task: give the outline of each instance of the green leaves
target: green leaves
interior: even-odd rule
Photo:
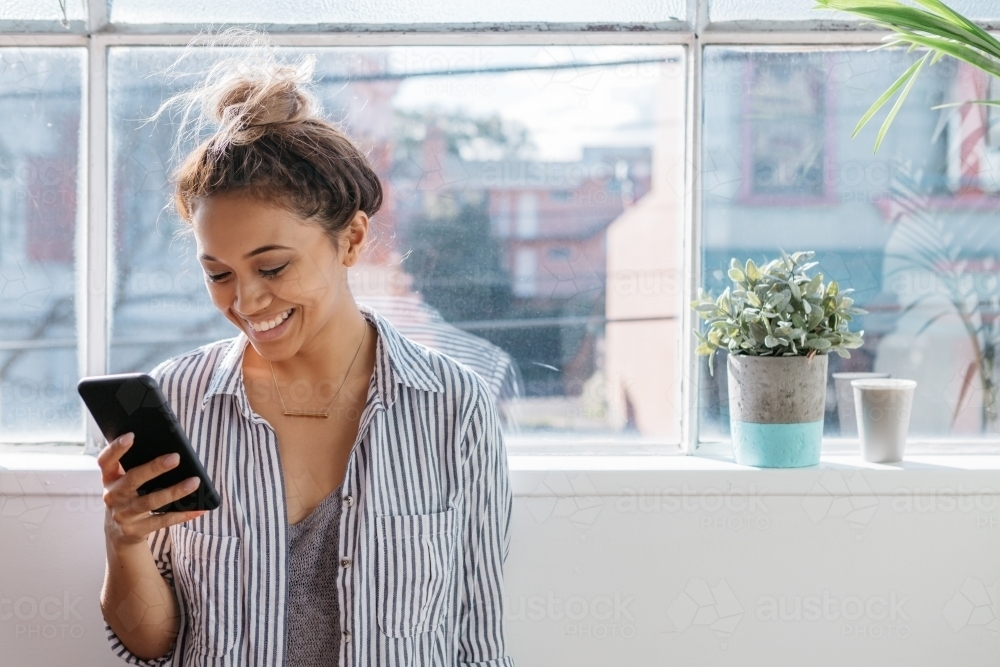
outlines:
[[[828,339],[817,336],[815,336],[807,340],[806,346],[811,349],[822,350],[829,349],[832,345]]]
[[[877,152],[888,130],[909,93],[920,71],[933,53],[929,52],[907,71],[912,72],[909,76],[903,89],[882,125],[877,136],[873,153]]]
[[[915,63],[885,91],[867,111],[862,117],[854,129],[851,135],[853,139],[875,114],[895,93],[902,86],[913,79],[920,66],[924,59]]]
[[[945,55],[964,61],[993,76],[1000,77],[1000,41],[980,27],[939,0],[911,0],[920,7],[915,7],[898,0],[817,0],[814,8],[846,12],[870,21],[879,27],[893,32],[884,46],[902,46],[926,50],[925,55],[916,62],[882,94],[861,118],[852,135],[856,135],[894,94],[902,88],[898,98],[883,123],[877,136],[874,150],[877,151],[922,68],[927,64],[933,65]],[[974,100],[967,103],[991,103],[986,100]],[[953,105],[944,104],[933,108],[942,108]]]
[[[822,274],[808,275],[808,271],[816,266],[813,252],[797,252],[790,255],[781,250],[781,257],[759,267],[750,259],[745,263],[733,258],[727,273],[733,285],[714,298],[702,291],[691,306],[707,324],[706,333],[694,331],[699,343],[694,352],[698,355],[712,357],[718,349],[727,349],[730,353],[760,356],[800,356],[810,354],[835,352],[841,356],[850,356],[847,350],[861,347],[863,332],[850,332],[847,325],[856,316],[867,312],[853,306],[854,300],[847,295],[853,290],[842,290],[834,280],[824,283]]]

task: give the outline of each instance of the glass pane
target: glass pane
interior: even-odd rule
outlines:
[[[73,28],[82,27],[87,19],[88,10],[86,0],[67,0],[63,2],[55,0],[49,0],[42,2],[38,0],[3,0],[0,4],[0,25],[5,29],[13,30],[37,28],[46,29],[56,29],[62,21],[73,24]]]
[[[0,105],[4,122],[0,124],[0,441],[17,442],[83,440],[83,422],[76,384],[79,380],[77,322],[76,230],[83,220],[81,147],[82,83],[85,50],[75,48],[0,48]]]
[[[256,22],[271,24],[361,24],[518,23],[541,22],[562,24],[616,22],[629,23],[661,23],[685,19],[685,0],[624,0],[620,2],[606,2],[602,0],[550,0],[543,2],[528,0],[512,0],[500,3],[481,3],[458,0],[425,0],[418,2],[375,3],[368,0],[352,0],[332,3],[325,0],[286,1],[262,0],[224,0],[206,3],[201,0],[181,0],[153,3],[143,0],[114,0],[111,7],[110,21],[121,24],[194,23],[233,23]]]
[[[709,9],[710,21],[717,22],[763,20],[796,21],[835,20],[855,20],[849,16],[842,13],[816,10],[811,9],[813,3],[800,0],[701,0],[710,3]],[[1000,18],[1000,7],[995,0],[949,0],[947,4],[954,9],[972,19],[979,20],[994,20]]]
[[[318,49],[317,90],[326,110],[368,152],[387,190],[386,203],[374,219],[380,244],[362,266],[351,270],[355,297],[374,306],[406,335],[467,363],[486,378],[500,402],[510,432],[623,434],[660,443],[679,440],[678,316],[680,305],[684,78],[680,47],[576,47]],[[236,332],[209,300],[190,238],[171,242],[178,220],[163,209],[171,193],[165,178],[174,128],[168,121],[140,128],[137,121],[189,78],[169,84],[148,74],[169,65],[180,51],[174,48],[113,48],[109,54],[111,144],[118,297],[115,303],[111,355],[112,372],[148,369],[157,361]]]
[[[1000,341],[998,297],[1000,237],[1000,138],[996,115],[977,107],[935,110],[930,107],[947,101],[981,98],[989,94],[985,77],[948,59],[924,70],[876,155],[871,149],[885,110],[852,141],[851,134],[861,115],[915,58],[897,50],[782,51],[719,48],[705,49],[703,284],[716,295],[729,283],[725,273],[731,257],[762,262],[785,251],[814,250],[822,274],[855,291],[856,301],[870,313],[851,324],[865,331],[865,346],[846,359],[830,355],[830,372],[884,372],[918,381],[910,428],[914,438],[997,436],[994,400],[997,345]],[[728,437],[728,418],[725,358],[717,358],[713,377],[702,362],[701,427],[705,440]],[[825,426],[827,435],[851,434],[851,422],[839,423],[837,394],[830,379]]]

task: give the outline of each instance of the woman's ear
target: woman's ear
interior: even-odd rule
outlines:
[[[344,265],[348,267],[352,266],[358,262],[366,241],[369,225],[369,219],[367,214],[363,211],[358,211],[352,218],[342,236],[342,244],[346,241],[346,252],[344,258]]]

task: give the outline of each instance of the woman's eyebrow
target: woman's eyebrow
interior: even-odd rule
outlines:
[[[279,249],[287,249],[291,250],[292,248],[285,246],[271,244],[269,245],[262,246],[251,251],[244,256],[244,259],[248,259],[256,255],[269,251]],[[211,261],[220,261],[215,258],[207,254],[202,254],[198,257],[202,260]]]

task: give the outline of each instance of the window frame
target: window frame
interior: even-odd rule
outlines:
[[[807,22],[751,21],[713,24],[709,20],[709,0],[686,0],[687,15],[682,21],[649,25],[616,24],[595,26],[586,24],[452,24],[409,26],[322,26],[330,31],[305,31],[301,25],[262,25],[276,46],[317,47],[484,45],[677,45],[685,49],[685,120],[683,220],[683,302],[696,298],[701,274],[702,201],[699,195],[702,141],[702,119],[704,101],[702,93],[703,49],[708,46],[803,48],[852,48],[877,46],[888,33],[853,21],[816,20]],[[85,256],[77,258],[77,272],[88,284],[77,287],[83,319],[77,326],[83,361],[82,376],[107,373],[109,317],[106,289],[112,277],[109,207],[110,193],[109,177],[107,51],[113,46],[184,46],[203,26],[140,26],[108,24],[107,1],[89,0],[86,28],[71,24],[68,30],[33,27],[30,22],[0,24],[0,30],[12,28],[23,32],[0,32],[0,46],[85,46],[87,51],[82,131],[86,132],[85,207]],[[656,448],[657,453],[718,454],[718,442],[699,440],[697,399],[700,357],[694,355],[694,336],[681,335],[680,353],[682,418],[680,442]],[[96,453],[105,439],[85,410],[85,453]],[[697,322],[693,311],[682,307],[681,332],[688,332]],[[616,453],[653,453],[647,445],[637,445],[634,452],[615,446]],[[999,20],[979,23],[989,30],[1000,30]],[[559,453],[573,454],[572,449],[559,446]],[[934,439],[935,445],[953,441]]]

